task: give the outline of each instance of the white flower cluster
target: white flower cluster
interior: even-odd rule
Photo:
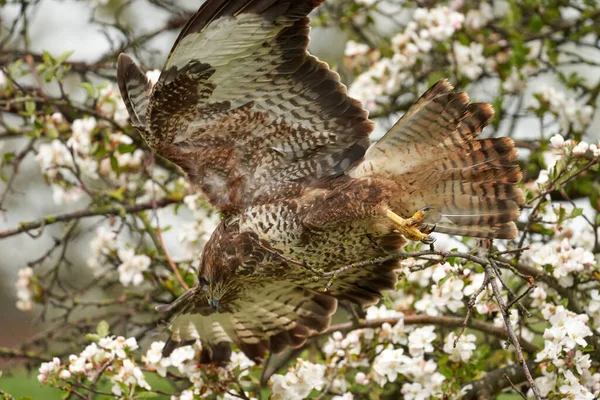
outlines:
[[[458,274],[453,267],[448,264],[439,264],[425,270],[412,272],[408,274],[407,278],[409,282],[418,282],[421,287],[431,287],[430,293],[424,293],[414,306],[416,310],[426,313],[427,315],[436,316],[440,315],[447,309],[455,312],[464,306],[462,299],[463,299],[464,280]],[[434,285],[430,285],[431,281],[433,281]]]
[[[393,37],[392,42],[394,54],[391,58],[383,58],[373,63],[370,69],[358,76],[349,89],[350,95],[359,99],[370,109],[376,109],[378,97],[392,95],[400,89],[402,85],[410,84],[411,76],[409,69],[430,53],[435,44],[448,40],[457,30],[461,29],[464,19],[464,14],[453,11],[446,7],[437,7],[432,9],[419,8],[415,10],[412,21],[408,23],[403,32]],[[355,45],[350,48],[360,53],[366,50]]]
[[[195,395],[205,395],[210,394],[202,376],[203,374],[197,362],[198,355],[202,348],[199,340],[193,345],[183,346],[176,349],[167,357],[163,357],[162,352],[166,342],[156,341],[151,344],[142,360],[148,370],[154,371],[164,378],[167,374],[169,367],[176,368],[181,376],[186,378],[192,383],[193,387],[182,392],[179,397],[172,397],[180,400],[193,399]],[[233,352],[231,356],[230,361],[226,368],[219,370],[219,376],[221,381],[228,380],[231,375],[232,371],[236,370],[238,379],[249,374],[249,369],[256,364],[240,352]],[[223,399],[230,399],[226,395]]]
[[[586,311],[591,319],[594,321],[594,325],[596,328],[596,332],[600,333],[600,292],[597,288],[590,291],[590,302],[586,307]]]
[[[532,252],[528,255],[533,263],[540,267],[548,266],[552,266],[552,274],[558,281],[561,286],[566,287],[571,287],[574,283],[574,275],[593,265],[595,262],[594,254],[582,247],[577,247],[573,248],[567,238],[559,241],[554,240],[537,248],[533,248],[528,252]]]
[[[84,174],[91,178],[97,178],[97,163],[88,156],[91,146],[91,134],[96,126],[96,120],[92,118],[74,120],[72,127],[72,137],[68,140],[67,145],[57,139],[40,145],[36,159],[42,171],[51,184],[54,203],[59,205],[72,203],[80,199],[84,193],[80,186],[75,173],[76,167]]]
[[[494,15],[493,10],[491,5],[486,2],[480,2],[478,9],[472,9],[467,12],[465,19],[464,25],[472,30],[477,31],[484,27],[487,23],[493,19]]]
[[[576,142],[572,140],[565,140],[561,134],[557,134],[550,138],[550,141],[553,147],[553,148],[559,150],[570,149],[573,155],[584,155],[589,150],[594,157],[600,157],[600,143],[596,144],[589,144],[584,141]],[[560,154],[565,154],[561,152]]]
[[[94,117],[74,120],[70,126],[71,136],[64,144],[59,138],[40,145],[36,159],[43,173],[50,183],[55,204],[68,204],[79,200],[85,193],[78,178],[79,174],[82,181],[95,181],[102,177],[120,185],[127,184],[125,174],[118,176],[111,166],[111,156],[106,156],[99,162],[93,154],[95,133],[99,125]],[[134,171],[142,165],[144,153],[141,149],[130,149],[133,144],[133,138],[118,132],[110,132],[108,136],[108,142],[102,144],[107,152],[111,154],[116,160],[121,171],[129,172]],[[61,114],[54,114],[46,123],[46,130],[56,130],[55,125],[64,123]],[[128,147],[127,151],[120,152],[121,145]],[[111,100],[104,103],[110,105],[119,103]]]
[[[118,252],[118,256],[121,262],[122,263],[118,266],[119,280],[123,286],[127,286],[131,285],[138,286],[144,281],[143,273],[149,269],[151,262],[150,258],[145,254],[136,255],[134,249],[120,249]]]
[[[582,131],[592,120],[594,112],[594,108],[589,105],[578,105],[574,97],[569,97],[563,92],[559,91],[553,87],[548,86],[543,88],[539,94],[542,102],[549,107],[551,112],[558,116],[561,128],[566,130],[571,126],[576,131]]]
[[[117,269],[120,283],[124,286],[139,286],[144,280],[143,272],[148,271],[151,264],[151,258],[144,254],[136,254],[133,249],[126,248],[118,242],[116,232],[110,231],[103,227],[99,227],[96,232],[96,237],[90,242],[91,254],[87,261],[88,266],[93,272],[95,277],[99,277],[104,275],[110,271],[111,257],[118,257],[120,263]]]
[[[113,151],[113,155],[116,160],[120,171],[130,172],[136,170],[142,165],[144,157],[144,151],[140,149],[136,149],[132,152],[121,153],[119,150],[119,145],[124,145],[129,146],[133,145],[133,139],[130,137],[121,133],[113,133],[108,134],[110,141],[108,144],[108,148]],[[119,184],[123,184],[127,183],[126,178],[124,174],[119,175],[113,170],[110,157],[105,157],[100,161],[99,168],[99,172],[104,176],[108,178],[113,182]]]
[[[402,348],[394,348],[390,346],[381,351],[374,361],[372,366],[373,372],[373,379],[383,387],[388,383],[397,381],[399,375],[403,375],[411,383],[404,383],[401,389],[401,392],[406,400],[426,399],[435,398],[442,394],[441,387],[445,377],[437,371],[437,364],[432,360],[426,360],[422,355],[410,357],[405,355]],[[421,332],[417,336],[422,337]]]
[[[367,44],[359,43],[353,40],[346,41],[344,56],[344,64],[348,69],[353,70],[359,67],[364,66],[377,61],[380,57],[379,51],[371,49]]]
[[[456,343],[456,347],[454,344],[456,340],[456,336],[454,332],[452,332],[446,337],[443,349],[444,352],[450,355],[449,359],[452,361],[457,362],[461,361],[464,362],[468,361],[471,357],[473,353],[476,348],[476,336],[473,334],[462,334]]]
[[[117,232],[111,231],[102,226],[96,229],[96,236],[90,241],[91,254],[87,261],[87,265],[93,272],[95,277],[99,277],[105,274],[109,270],[110,262],[110,257],[115,255],[118,247],[117,236]]]
[[[484,70],[484,66],[486,63],[486,59],[483,55],[483,45],[479,43],[473,42],[468,46],[465,46],[457,42],[453,43],[453,54],[450,58],[450,62],[454,65],[458,72],[468,78],[473,80],[480,76]]]
[[[31,267],[24,267],[19,270],[18,274],[18,278],[16,282],[16,293],[17,295],[16,308],[23,311],[31,311],[33,308],[33,284],[34,272]]]
[[[50,379],[55,379],[57,378],[63,380],[70,379],[71,375],[70,371],[61,367],[61,363],[60,358],[54,357],[52,361],[41,363],[39,370],[39,374],[37,377],[38,381],[43,384],[47,382]]]
[[[218,213],[212,212],[206,207],[201,205],[201,194],[188,195],[184,199],[184,203],[193,213],[195,221],[191,223],[183,223],[178,239],[183,245],[187,257],[196,257],[202,250],[204,246],[219,223],[220,219]]]
[[[577,157],[586,155],[589,151],[593,157],[600,158],[600,142],[597,144],[589,144],[584,141],[577,142],[573,140],[565,140],[563,136],[559,134],[555,134],[550,139],[551,148],[547,151],[543,153],[545,169],[541,170],[537,179],[536,180],[534,185],[528,188],[533,192],[538,192],[547,185],[550,180],[551,172],[557,164],[560,159],[566,156],[571,155]]]
[[[597,399],[600,394],[600,373],[592,374],[588,371],[592,361],[589,354],[584,355],[581,349],[587,345],[585,338],[593,334],[588,325],[589,317],[584,314],[576,314],[567,310],[562,306],[554,306],[546,303],[541,312],[551,325],[544,333],[544,349],[537,354],[536,362],[542,362],[542,376],[535,380],[543,396],[547,396],[552,391],[557,389],[560,394],[568,398],[587,400]],[[548,368],[551,364],[552,368]]]
[[[38,381],[43,384],[57,379],[67,380],[74,376],[94,381],[98,378],[99,374],[104,373],[108,376],[113,384],[112,391],[115,395],[121,396],[123,387],[128,387],[128,393],[132,393],[137,386],[147,390],[152,390],[142,371],[129,357],[129,353],[137,349],[138,345],[135,338],[127,338],[110,336],[98,339],[98,343],[91,343],[78,355],[69,355],[69,365],[61,365],[59,358],[54,358],[52,362],[42,363],[39,369]]]
[[[284,375],[277,374],[272,376],[269,381],[272,392],[272,400],[301,400],[306,398],[313,389],[320,390],[326,385],[325,375],[326,369],[325,365],[316,364],[300,359],[298,359],[296,364]]]
[[[119,90],[113,86],[111,82],[106,82],[98,92],[97,110],[103,115],[114,120],[117,124],[122,125],[126,124],[129,118],[128,112]]]

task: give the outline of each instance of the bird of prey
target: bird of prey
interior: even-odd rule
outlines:
[[[267,353],[303,345],[312,334],[326,330],[340,300],[364,307],[378,302],[384,290],[395,289],[397,260],[348,269],[331,281],[328,274],[345,265],[399,251],[409,240],[431,243],[431,231],[484,238],[514,238],[524,194],[515,185],[521,178],[513,142],[509,138],[481,139],[476,138],[494,113],[490,104],[471,103],[466,93],[455,92],[447,81],[438,82],[419,98],[382,139],[370,146],[369,135],[374,127],[360,101],[349,97],[337,73],[306,51],[309,41],[309,13],[325,0],[207,0],[187,23],[173,46],[159,79],[154,86],[127,55],[120,55],[118,63],[118,84],[133,124],[156,153],[180,166],[191,182],[224,217],[204,248],[200,262],[197,285],[169,306],[157,307],[174,314],[166,355],[179,343],[201,339],[203,346],[202,361],[226,362],[232,342],[251,359],[260,360]]]

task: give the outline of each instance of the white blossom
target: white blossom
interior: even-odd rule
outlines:
[[[33,283],[34,274],[34,270],[30,267],[24,267],[19,270],[18,274],[18,278],[16,284],[16,291],[17,297],[16,308],[22,311],[31,311],[33,308],[33,295],[32,291],[34,282]]]
[[[473,42],[468,46],[464,46],[456,41],[453,46],[453,57],[450,57],[450,60],[456,67],[461,74],[472,80],[475,79],[482,74],[486,60],[483,54],[483,45],[479,43]]]
[[[39,368],[39,374],[37,377],[38,381],[43,384],[50,378],[54,378],[58,375],[61,365],[60,359],[54,357],[52,361],[42,363]]]
[[[45,143],[40,145],[36,159],[41,168],[42,172],[50,179],[56,178],[57,174],[61,171],[60,167],[74,168],[73,159],[69,150],[60,140],[56,139],[49,143]]]
[[[115,395],[120,396],[122,395],[122,391],[119,382],[123,383],[128,386],[136,385],[141,387],[147,390],[151,390],[150,385],[146,381],[143,373],[140,368],[135,365],[130,359],[125,359],[119,369],[117,375],[113,376],[110,380],[113,382],[112,391]]]
[[[443,349],[444,352],[450,355],[449,359],[456,362],[460,361],[465,362],[469,360],[473,353],[476,348],[476,336],[472,334],[462,334],[458,340],[455,347],[454,343],[456,339],[456,335],[452,332],[446,337],[445,342]]]
[[[271,387],[273,400],[300,400],[306,398],[313,389],[320,390],[326,385],[325,376],[326,366],[315,364],[298,358],[296,365],[285,375],[276,374],[271,377],[269,382]]]
[[[588,105],[578,105],[574,97],[569,97],[564,93],[550,86],[546,86],[539,93],[542,102],[546,103],[549,107],[550,111],[557,115],[561,126],[563,129],[567,129],[569,125],[572,125],[574,130],[578,131],[582,131],[584,127],[590,123],[593,117],[594,110],[592,106]]]
[[[122,263],[118,266],[119,280],[124,286],[128,286],[131,284],[134,286],[138,286],[143,282],[144,278],[142,273],[148,270],[151,263],[150,257],[142,254],[136,255],[133,249],[120,249],[118,252],[118,256]]]
[[[562,135],[558,134],[556,134],[550,138],[550,143],[551,141],[552,146],[558,149],[562,148],[566,143]]]
[[[465,19],[464,24],[471,29],[476,31],[479,30],[494,18],[492,6],[485,2],[480,2],[478,9],[472,9],[467,12]]]
[[[166,343],[162,341],[152,342],[145,355],[142,359],[146,366],[150,370],[155,370],[160,376],[165,377],[167,372],[167,368],[172,364],[170,357],[163,357],[162,351]]]
[[[95,118],[91,117],[90,118],[78,119],[74,120],[71,126],[72,132],[71,138],[67,141],[67,145],[76,153],[84,155],[88,155],[91,148],[92,138],[92,134],[97,124]]]
[[[582,247],[573,248],[570,244],[569,239],[566,238],[559,242],[552,241],[536,249],[531,250],[529,256],[534,263],[542,267],[548,265],[553,267],[552,275],[556,278],[561,286],[566,287],[571,287],[574,283],[573,278],[573,274],[583,271],[586,266],[590,266],[595,263],[594,254]]]
[[[577,143],[571,152],[575,155],[582,155],[586,153],[589,147],[589,146],[586,142],[580,141],[582,142]]]
[[[409,351],[412,356],[418,356],[427,353],[433,352],[434,349],[431,343],[437,338],[437,337],[434,331],[436,327],[432,326],[426,326],[424,327],[418,328],[409,334],[408,339],[408,343]]]

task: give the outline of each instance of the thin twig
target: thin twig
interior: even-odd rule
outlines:
[[[498,285],[496,281],[496,275],[492,263],[490,263],[484,266],[486,275],[490,276],[490,282],[496,302],[498,303],[502,317],[504,321],[510,340],[514,346],[517,354],[519,363],[523,369],[526,377],[537,400],[541,400],[542,397],[530,372],[522,352],[521,346],[512,326],[508,313],[508,309],[503,299]]]

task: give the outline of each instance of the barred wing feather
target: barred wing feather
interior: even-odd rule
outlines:
[[[307,14],[324,0],[208,0],[190,20],[176,41],[159,80],[150,97],[146,117],[146,141],[161,155],[178,164],[209,198],[213,205],[224,211],[236,211],[250,204],[263,195],[274,195],[284,188],[341,173],[361,159],[368,145],[368,136],[373,127],[359,101],[350,98],[336,73],[307,52],[309,28]],[[123,71],[119,70],[119,81],[126,81]],[[129,111],[142,109],[134,104],[128,106]]]
[[[175,344],[167,347],[165,353],[173,350],[179,342],[193,341],[201,338],[206,350],[214,353],[206,357],[213,362],[228,361],[229,343],[234,343],[251,359],[258,360],[264,357],[266,351],[280,352],[287,347],[301,347],[311,334],[325,330],[329,325],[338,302],[332,297],[287,281],[272,281],[263,285],[253,285],[242,295],[220,305],[220,310],[217,314],[210,308],[204,297],[197,295],[186,301],[170,328],[172,332],[170,341]],[[225,351],[224,355],[215,353],[221,350]]]

